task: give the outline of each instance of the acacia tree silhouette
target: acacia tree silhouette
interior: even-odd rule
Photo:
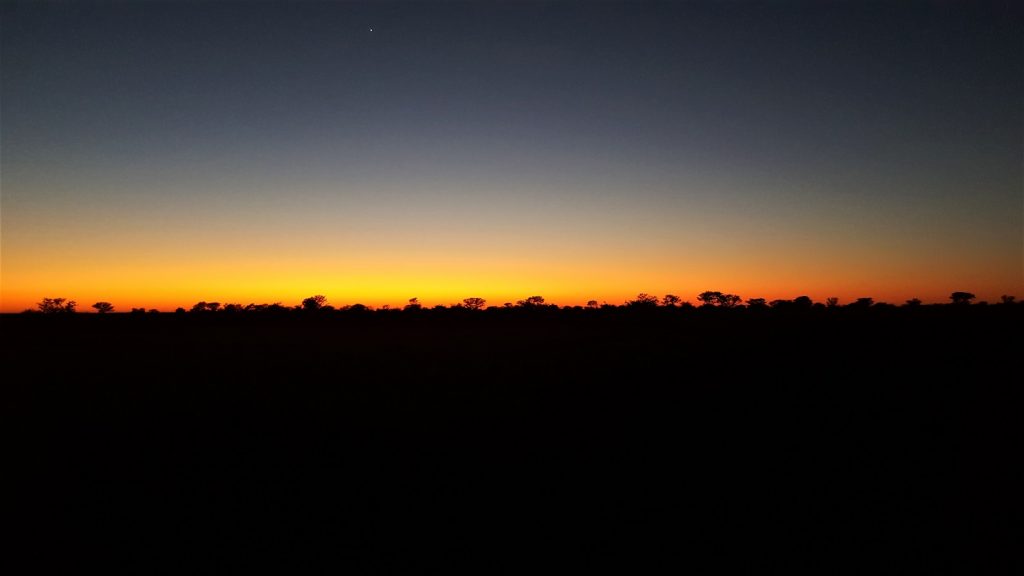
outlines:
[[[74,313],[77,303],[73,300],[68,300],[64,298],[43,298],[43,300],[36,305],[41,312],[49,314],[68,313]]]
[[[327,301],[326,297],[322,295],[315,295],[303,300],[301,304],[303,310],[314,311],[324,308]]]
[[[950,297],[951,300],[954,305],[969,305],[976,297],[973,293],[960,291],[956,291],[951,294]]]
[[[96,309],[97,313],[102,314],[108,313],[114,311],[114,306],[108,302],[102,301],[94,303],[91,307]]]
[[[525,299],[517,301],[516,306],[524,308],[534,308],[543,306],[545,303],[545,299],[541,296],[531,296]]]
[[[741,296],[715,291],[706,291],[698,294],[697,299],[702,302],[702,306],[712,306],[726,308],[735,308],[742,300]]]
[[[482,298],[476,297],[471,297],[469,298],[465,298],[462,302],[464,307],[470,310],[479,310],[483,309],[486,304],[486,300]]]
[[[627,301],[627,306],[636,308],[639,307],[644,308],[651,307],[649,308],[658,307],[659,301],[657,297],[644,293],[639,293],[635,300]]]

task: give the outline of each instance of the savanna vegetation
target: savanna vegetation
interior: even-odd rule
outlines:
[[[39,568],[72,551],[76,561],[139,571],[233,570],[273,566],[295,572],[341,569],[362,573],[415,573],[466,569],[483,573],[520,573],[544,567],[559,571],[646,573],[706,568],[713,572],[873,572],[1007,572],[1007,499],[1018,487],[1019,396],[1022,307],[1013,298],[982,305],[970,293],[953,293],[948,304],[813,301],[805,297],[771,302],[708,290],[688,304],[682,297],[641,294],[624,304],[559,307],[536,295],[498,306],[475,297],[446,307],[423,307],[415,297],[399,308],[333,304],[315,295],[295,305],[201,302],[173,314],[95,303],[96,314],[75,313],[76,302],[47,297],[36,312],[0,317],[7,472],[19,550],[44,549],[32,558]]]

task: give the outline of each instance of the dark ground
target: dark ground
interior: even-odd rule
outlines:
[[[5,563],[30,558],[37,574],[53,564],[158,573],[247,571],[247,567],[280,567],[292,572],[416,573],[446,571],[521,573],[545,570],[649,572],[1010,573],[1021,566],[1011,555],[1019,486],[1021,306],[922,307],[918,309],[769,311],[663,310],[275,314],[9,315],[0,317],[5,459],[5,523],[14,529]]]

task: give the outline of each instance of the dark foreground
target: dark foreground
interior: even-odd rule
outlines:
[[[1014,569],[1010,525],[1021,478],[1013,472],[1019,458],[1021,307],[975,307],[877,311],[819,310],[787,315],[745,311],[523,312],[279,315],[93,315],[1,317],[5,475],[15,481],[5,494],[6,524],[17,532],[5,562],[29,557],[37,574],[56,564],[151,573],[235,572],[270,566],[296,573],[349,570],[354,573],[601,571],[642,574],[671,567],[701,573],[804,571],[820,573],[1008,573]]]

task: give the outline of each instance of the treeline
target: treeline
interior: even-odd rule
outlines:
[[[306,298],[298,305],[289,306],[281,303],[227,303],[199,301],[188,309],[178,307],[174,314],[310,313],[350,312],[357,313],[382,313],[434,311],[443,311],[552,310],[637,310],[672,309],[681,310],[702,308],[760,310],[778,310],[871,309],[877,310],[898,308],[988,306],[987,301],[977,301],[974,293],[958,291],[950,294],[948,304],[926,304],[915,298],[898,305],[877,301],[866,296],[843,304],[835,296],[818,303],[807,296],[769,301],[764,298],[750,298],[745,300],[738,295],[716,291],[706,291],[696,295],[696,304],[669,293],[661,298],[643,292],[620,305],[591,300],[584,306],[561,306],[547,302],[543,296],[531,296],[515,302],[506,302],[499,306],[489,305],[486,299],[472,296],[452,305],[423,306],[417,298],[412,298],[402,307],[381,306],[376,308],[359,303],[334,307],[322,294]],[[25,309],[24,314],[72,314],[78,311],[78,302],[64,298],[43,298],[34,309]],[[101,301],[90,306],[98,315],[116,312],[112,303]],[[1013,295],[1003,295],[995,305],[1007,307],[1021,305]],[[131,308],[130,314],[160,314],[157,309]]]

